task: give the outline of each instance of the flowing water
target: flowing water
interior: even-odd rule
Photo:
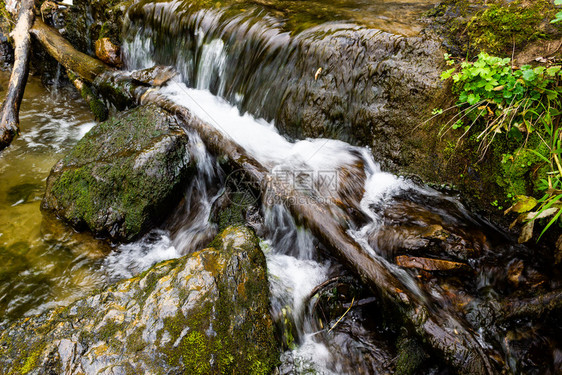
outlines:
[[[492,334],[478,330],[483,318],[473,317],[491,296],[496,297],[507,291],[505,269],[499,272],[495,262],[509,254],[513,262],[525,262],[529,273],[536,272],[538,285],[548,283],[542,267],[531,263],[528,249],[516,245],[498,230],[467,212],[460,203],[433,190],[381,171],[368,149],[355,147],[341,141],[322,139],[290,140],[279,132],[275,125],[276,116],[294,78],[303,44],[327,41],[334,30],[347,29],[346,25],[321,26],[292,37],[267,17],[248,17],[223,10],[184,9],[181,2],[173,1],[169,3],[133,8],[124,52],[129,69],[143,69],[158,64],[173,65],[181,74],[161,92],[235,141],[272,173],[292,183],[294,188],[306,191],[327,202],[338,198],[338,187],[359,184],[362,189],[353,191],[363,218],[351,226],[349,232],[374,257],[378,257],[411,292],[422,300],[451,313],[445,318],[470,328],[462,314],[476,326],[475,336],[491,354],[503,350],[504,359],[515,373],[523,368],[549,372],[556,367],[560,344],[552,337],[532,336],[528,331],[503,327]],[[323,252],[317,238],[295,223],[285,208],[264,197],[262,209],[265,224],[257,231],[265,241],[263,245],[270,275],[273,312],[287,349],[282,358],[281,371],[285,373],[317,372],[326,374],[385,373],[395,365],[395,334],[381,323],[373,323],[377,318],[377,311],[373,309],[373,297],[367,296],[362,308],[357,308],[333,331],[326,325],[335,323],[335,318],[317,308],[323,305],[318,288],[341,286],[337,278],[347,273]],[[458,274],[438,282],[420,272],[407,272],[393,264],[397,250],[405,247],[419,229],[434,226],[444,229],[463,239],[452,245],[453,253],[479,270],[476,275]],[[526,358],[531,364],[521,368],[521,353],[512,349],[521,343],[510,339],[500,344],[503,335],[525,336],[533,346],[548,342],[547,358]],[[178,36],[172,42],[181,47],[175,49],[161,37],[170,34]],[[426,371],[439,373],[442,365],[434,362]],[[558,283],[552,280],[546,289],[556,288]],[[463,254],[458,245],[466,247],[471,254]],[[451,256],[441,251],[440,256],[447,259]]]
[[[308,14],[306,31],[290,25],[297,20],[300,3],[255,1],[247,12],[247,3],[230,2],[205,10],[205,5],[187,7],[183,1],[157,2],[141,2],[131,10],[124,49],[128,69],[148,68],[156,64],[173,65],[181,74],[161,90],[164,95],[186,108],[244,147],[256,160],[300,190],[317,194],[316,199],[355,205],[356,220],[349,220],[349,234],[375,257],[380,258],[413,294],[447,311],[461,311],[466,317],[466,321],[451,312],[450,319],[459,319],[460,326],[481,321],[472,317],[489,297],[508,296],[513,290],[503,264],[525,264],[525,274],[518,282],[550,290],[560,286],[547,266],[530,262],[533,254],[487,223],[470,214],[456,199],[381,170],[368,149],[329,139],[290,139],[277,130],[275,119],[288,86],[282,82],[295,81],[294,71],[302,68],[293,57],[302,52],[303,45],[350,27],[342,24],[315,26],[327,21],[351,21],[370,27],[387,23],[402,28],[392,15],[406,4],[418,14],[431,2],[416,2],[418,9],[403,1],[382,2],[384,11],[377,10],[381,3],[340,1],[332,18]],[[185,202],[163,226],[133,244],[116,246],[73,231],[49,217],[42,218],[39,207],[49,169],[94,124],[85,105],[63,89],[45,91],[36,80],[29,81],[21,112],[22,135],[0,155],[0,273],[0,319],[12,319],[60,304],[66,304],[96,288],[133,275],[162,260],[178,257],[206,244],[218,230],[211,220],[213,204],[227,193],[226,185],[232,176],[224,172],[196,134],[190,134],[190,152],[197,162],[198,172],[185,194]],[[396,366],[396,332],[377,308],[378,299],[363,288],[338,262],[331,258],[317,238],[295,222],[287,210],[272,198],[256,196],[253,204],[260,208],[262,220],[254,226],[261,238],[269,272],[272,311],[283,346],[281,374],[385,374]],[[547,373],[560,369],[561,346],[554,330],[528,325],[519,330],[505,326],[492,334],[474,333],[487,349],[499,351],[514,373],[526,369]],[[438,227],[451,233],[450,249],[478,272],[452,275],[439,282],[421,271],[407,272],[393,263],[401,248],[414,248],[417,229]],[[522,366],[521,351],[509,342],[543,351],[526,355]],[[341,187],[355,186],[350,202],[341,197]],[[324,291],[330,290],[340,309],[331,310]],[[427,373],[446,373],[442,364],[432,362]],[[322,7],[313,1],[307,7]],[[451,256],[438,249],[441,257]]]

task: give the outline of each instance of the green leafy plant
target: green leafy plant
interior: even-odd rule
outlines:
[[[464,134],[460,137],[470,134],[479,143],[479,151],[484,155],[497,136],[501,134],[517,145],[512,152],[503,154],[502,163],[517,163],[518,168],[529,169],[534,166],[535,162],[518,160],[518,156],[531,151],[547,170],[546,177],[535,182],[536,189],[543,192],[542,198],[538,200],[539,208],[534,212],[526,212],[520,220],[530,224],[538,219],[553,216],[546,225],[541,235],[562,216],[562,132],[559,128],[562,104],[562,88],[559,84],[562,67],[557,65],[548,67],[541,66],[535,67],[527,65],[517,68],[512,66],[510,58],[502,58],[480,53],[476,61],[472,62],[464,61],[454,67],[443,72],[441,78],[454,80],[454,91],[459,95],[457,104],[462,110],[450,120],[450,129],[458,129],[464,126]],[[526,148],[529,137],[539,140],[540,147]],[[449,55],[444,55],[448,65],[455,64]],[[527,233],[524,239],[530,239]]]

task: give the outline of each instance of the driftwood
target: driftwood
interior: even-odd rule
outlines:
[[[85,81],[94,83],[102,94],[110,86],[128,101],[134,101],[138,104],[156,104],[177,116],[189,130],[197,132],[211,153],[227,156],[231,161],[244,171],[249,181],[253,181],[256,187],[266,194],[272,194],[288,208],[296,219],[311,230],[325,245],[372,289],[396,307],[406,323],[431,346],[441,353],[446,361],[460,373],[467,374],[492,374],[496,372],[473,333],[469,331],[448,312],[434,307],[435,301],[419,292],[414,292],[390,271],[390,267],[385,260],[372,254],[353,239],[341,223],[346,221],[341,217],[334,217],[335,210],[328,204],[321,202],[313,202],[311,198],[296,190],[286,182],[271,175],[267,169],[251,156],[239,145],[212,126],[195,117],[187,108],[178,105],[146,85],[136,84],[134,79],[125,73],[113,71],[102,63],[77,51],[54,30],[38,20],[31,31],[45,47],[50,54],[68,69],[73,71]]]
[[[67,74],[69,79],[80,93],[82,98],[87,102],[91,111],[94,115],[97,121],[103,121],[107,120],[109,113],[108,109],[102,101],[95,95],[90,86],[77,76],[73,72],[69,70]]]
[[[41,43],[48,53],[53,57],[63,66],[69,71],[73,72],[82,79],[89,83],[93,82],[96,77],[102,73],[112,69],[99,60],[76,50],[71,44],[54,29],[47,25],[38,17],[34,23],[31,32]]]
[[[401,255],[396,257],[396,264],[402,267],[407,268],[415,268],[427,271],[470,271],[470,267],[466,264],[462,263],[445,260],[421,257],[409,256],[405,255]]]
[[[19,110],[27,81],[29,71],[30,51],[31,38],[29,31],[33,24],[34,20],[34,0],[22,0],[17,22],[12,34],[15,46],[15,55],[14,63],[9,83],[7,95],[1,108],[0,131],[0,150],[8,146],[19,132]]]

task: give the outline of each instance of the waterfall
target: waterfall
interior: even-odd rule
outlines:
[[[352,198],[368,220],[362,223],[350,223],[352,236],[375,257],[379,257],[414,295],[423,300],[425,296],[411,275],[385,259],[378,249],[371,247],[369,239],[383,223],[379,211],[401,194],[430,194],[442,200],[448,199],[429,189],[382,171],[369,150],[337,140],[323,138],[292,140],[280,133],[271,114],[278,109],[280,99],[295,66],[289,62],[300,46],[290,42],[287,35],[259,22],[251,23],[241,16],[219,25],[220,11],[197,11],[181,22],[189,25],[188,34],[171,39],[176,47],[172,51],[160,37],[158,27],[177,28],[183,14],[176,1],[163,6],[155,6],[153,18],[162,24],[141,26],[130,24],[124,51],[129,69],[149,68],[156,63],[174,66],[181,74],[159,91],[236,142],[273,174],[280,176],[296,188],[327,202],[346,201],[341,194],[341,186],[359,185]],[[365,349],[361,341],[345,335],[328,333],[328,327],[319,327],[310,311],[310,295],[316,287],[341,273],[340,267],[317,252],[318,242],[310,232],[296,224],[287,210],[276,202],[263,199],[264,227],[261,234],[271,284],[272,313],[278,324],[293,333],[284,332],[285,339],[291,342],[283,357],[284,365],[302,372],[312,370],[327,374],[356,373]],[[203,205],[175,236],[173,243],[190,244],[202,233],[207,237],[209,208],[213,200],[207,192],[210,188],[208,181],[212,171],[198,177],[204,181],[195,200],[204,200]],[[389,359],[380,353],[363,371],[368,373],[378,366],[382,369]],[[252,33],[265,33],[265,43],[261,44],[251,38]],[[265,56],[276,56],[279,60],[257,63]],[[212,169],[204,157],[200,156],[205,170]],[[276,87],[259,77],[270,73],[270,80]],[[240,47],[237,43],[240,33],[246,36]],[[227,31],[233,36],[225,42],[223,38]],[[254,61],[253,69],[247,65],[249,60]],[[233,61],[244,66],[233,68]],[[340,345],[347,347],[346,352],[339,349]],[[222,179],[213,182],[220,185]]]

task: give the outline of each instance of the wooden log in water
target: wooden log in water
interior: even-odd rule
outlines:
[[[436,307],[430,297],[414,292],[391,271],[392,266],[379,256],[372,254],[353,239],[342,224],[346,222],[345,218],[337,215],[338,210],[326,203],[316,201],[296,190],[289,184],[273,175],[260,163],[251,156],[239,145],[212,126],[193,115],[190,110],[177,104],[154,89],[139,84],[127,74],[113,71],[100,62],[77,51],[54,30],[40,22],[36,22],[33,32],[51,55],[67,68],[72,70],[82,78],[97,85],[102,93],[110,86],[115,94],[118,90],[124,101],[133,100],[140,104],[156,104],[177,116],[188,130],[197,132],[209,151],[216,155],[223,155],[243,170],[247,178],[266,195],[273,195],[288,208],[297,221],[311,230],[329,249],[373,290],[395,305],[401,314],[401,319],[423,338],[425,342],[442,354],[445,360],[461,374],[491,374],[496,373],[476,338],[449,313]]]
[[[470,267],[466,264],[452,261],[431,258],[410,256],[408,255],[401,255],[396,257],[396,264],[401,267],[408,268],[414,268],[429,271],[469,271]]]
[[[12,34],[15,46],[14,63],[9,83],[7,94],[1,108],[0,127],[0,150],[10,145],[13,139],[19,132],[19,110],[27,81],[29,70],[30,52],[31,38],[29,32],[34,22],[34,0],[22,0],[17,22]]]
[[[111,68],[99,60],[77,50],[55,29],[47,25],[38,17],[34,23],[31,32],[40,42],[50,55],[54,58],[69,71],[73,72],[86,82],[92,83],[97,76]]]
[[[82,97],[87,103],[96,120],[99,121],[106,121],[109,115],[109,111],[105,105],[92,90],[88,84],[78,77],[73,72],[69,70],[67,73],[69,79],[80,93]]]

